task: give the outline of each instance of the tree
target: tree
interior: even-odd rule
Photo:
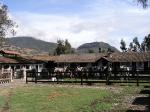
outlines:
[[[71,45],[67,39],[66,39],[64,43],[64,40],[59,39],[57,42],[57,48],[55,50],[54,55],[66,54],[70,54],[75,52],[74,51],[71,46]]]
[[[57,48],[55,50],[54,54],[56,55],[65,54],[65,48],[64,41],[62,40],[57,40]]]
[[[125,41],[122,39],[121,40],[120,45],[121,43],[120,49],[123,51],[121,52],[126,52],[127,50]]]
[[[137,2],[141,4],[143,7],[143,8],[147,8],[148,6],[148,1],[150,0],[137,0]]]
[[[133,51],[134,47],[132,41],[129,45],[129,50],[132,51]]]
[[[99,53],[102,53],[102,48],[99,48]]]
[[[72,48],[70,43],[69,43],[67,39],[65,41],[65,54],[68,54],[72,52]]]
[[[93,49],[88,49],[88,53],[95,53]]]
[[[141,52],[145,52],[146,51],[146,47],[144,41],[141,43],[141,49],[140,50]]]
[[[133,40],[133,51],[138,52],[140,51],[140,44],[137,37],[136,36]]]
[[[6,36],[11,34],[14,35],[15,35],[15,31],[14,28],[17,27],[16,23],[13,22],[10,18],[8,14],[8,9],[7,5],[5,5],[1,3],[0,4],[0,46],[2,46],[4,44]]]
[[[145,36],[143,43],[145,46],[145,51],[150,51],[150,34],[147,36]]]
[[[109,53],[113,53],[114,51],[110,48],[108,48],[107,51]]]

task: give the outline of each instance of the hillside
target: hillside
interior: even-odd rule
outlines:
[[[18,50],[24,54],[29,55],[43,54],[46,53],[48,54],[49,53],[53,54],[55,49],[56,49],[57,45],[56,43],[41,41],[43,40],[39,40],[32,37],[11,37],[13,38],[8,38],[8,42],[10,46],[11,44],[11,48]],[[76,49],[72,48],[77,52],[75,53],[88,53],[90,49],[96,53],[99,51],[99,47],[100,49],[101,47],[102,51],[107,51],[109,47],[112,51],[118,52],[118,50],[114,47],[106,43],[102,42],[94,42],[90,43],[86,43],[81,45]]]
[[[40,52],[48,52],[53,53],[53,52],[57,45],[56,43],[41,41],[43,40],[39,40],[32,37],[14,37],[12,38],[8,38],[8,41],[10,45],[12,45],[17,46],[21,48],[32,49],[36,50]]]
[[[95,52],[95,53],[99,52],[99,48],[101,48],[103,52],[108,50],[108,48],[112,50],[113,51],[118,52],[120,51],[116,48],[112,46],[107,43],[101,42],[93,42],[91,43],[87,43],[83,44],[77,48],[77,52],[82,53],[88,53],[90,49],[91,50]]]

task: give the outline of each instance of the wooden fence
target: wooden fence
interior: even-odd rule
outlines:
[[[106,83],[108,85],[114,83],[136,83],[137,86],[139,86],[139,83],[150,83],[150,71],[89,71],[71,72],[37,72],[29,71],[27,72],[26,83],[31,82],[36,82],[34,83],[43,82],[60,83],[80,83],[82,86],[85,83],[90,85],[94,83]]]
[[[11,71],[2,71],[4,72],[0,74],[0,84],[7,83],[9,83],[11,80]]]

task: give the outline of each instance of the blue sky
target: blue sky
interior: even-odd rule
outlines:
[[[150,32],[149,24],[150,26],[150,9],[143,9],[133,0],[4,0],[4,3],[8,5],[11,17],[16,21],[19,26],[17,30],[17,36],[31,36],[47,41],[55,42],[59,39],[68,39],[71,43],[73,47],[77,47],[81,44],[89,42],[99,41],[103,41],[108,43],[119,48],[121,39],[124,39],[127,43],[131,42],[134,37],[139,37],[140,42],[144,36],[148,35]]]

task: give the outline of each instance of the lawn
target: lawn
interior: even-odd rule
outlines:
[[[81,87],[67,86],[58,87],[57,85],[53,86],[47,85],[27,85],[22,87],[8,88],[0,89],[0,108],[2,112],[9,112],[7,111],[16,112],[100,112],[113,110],[117,107],[114,106],[119,106],[121,110],[125,110],[122,108],[124,108],[122,104],[118,102],[122,102],[122,98],[125,94],[127,95],[136,93],[136,92],[140,90],[137,88],[133,88],[135,89],[131,91],[131,87],[124,87],[117,89],[119,90],[107,89],[103,88]]]

